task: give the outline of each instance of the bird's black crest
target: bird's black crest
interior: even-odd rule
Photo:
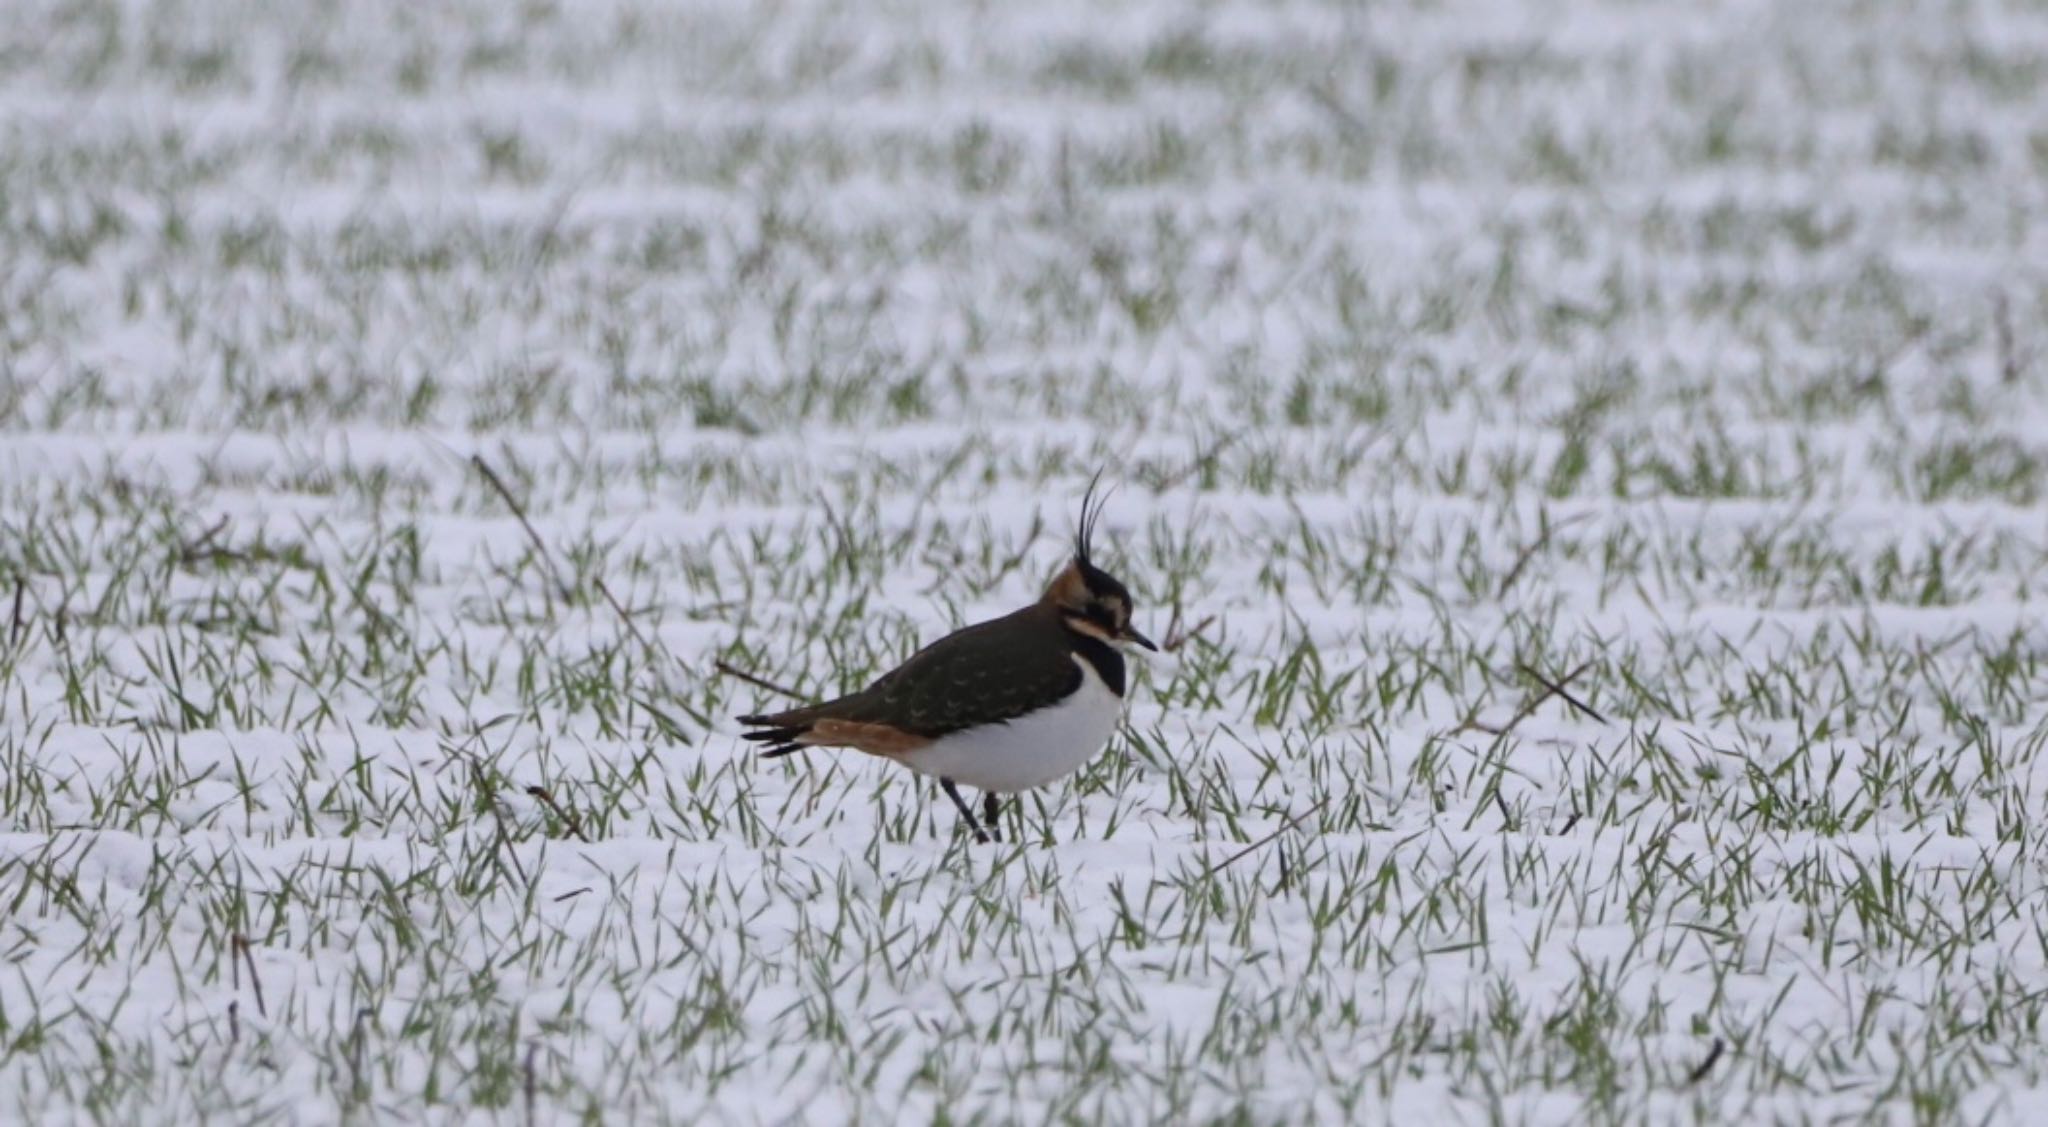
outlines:
[[[1099,469],[1092,478],[1084,494],[1075,540],[1075,557],[1085,570],[1092,569],[1091,551],[1094,529],[1106,505],[1108,490],[1098,496],[1101,474]]]

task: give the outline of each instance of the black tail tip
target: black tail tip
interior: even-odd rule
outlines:
[[[789,725],[761,726],[774,724],[773,719],[757,715],[738,718],[741,723],[756,726],[759,730],[742,733],[741,738],[748,741],[768,745],[761,750],[761,758],[766,759],[775,759],[803,750],[805,745],[798,742],[799,737],[809,730],[809,725]]]

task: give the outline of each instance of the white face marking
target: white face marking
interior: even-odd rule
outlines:
[[[1081,688],[1062,701],[1009,722],[947,735],[921,749],[898,758],[919,773],[982,790],[1011,793],[1043,785],[1076,771],[1105,746],[1120,717],[1123,701],[1106,686],[1090,663],[1075,656],[1083,675]]]
[[[1113,644],[1119,641],[1097,622],[1078,615],[1070,614],[1065,616],[1065,620],[1069,626],[1079,632]]]

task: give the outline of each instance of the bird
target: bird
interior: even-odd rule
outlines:
[[[1084,494],[1070,557],[1032,605],[959,630],[931,643],[860,691],[808,707],[737,717],[748,730],[741,738],[761,744],[762,759],[776,759],[813,748],[849,748],[895,762],[935,781],[954,804],[975,841],[986,844],[998,830],[1002,796],[1033,789],[1075,772],[1105,747],[1120,718],[1128,688],[1124,651],[1132,645],[1157,653],[1158,647],[1132,624],[1133,601],[1126,586],[1094,562],[1092,541],[1106,498],[1096,495],[1097,476]],[[984,792],[980,819],[959,790],[964,784]]]

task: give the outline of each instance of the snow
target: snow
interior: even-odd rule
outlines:
[[[2048,339],[2048,14],[2021,4],[1343,4],[755,5],[608,0],[15,5],[0,26],[0,958],[0,1120],[1250,1121],[2032,1120],[2041,1116],[2048,887],[2037,820],[2048,805]],[[1101,534],[1146,633],[1179,649],[1140,665],[1120,734],[1079,776],[1024,795],[1025,840],[974,848],[929,782],[854,754],[755,762],[731,717],[783,701],[717,663],[815,698],[858,685],[944,631],[1022,606],[1060,564],[1083,486],[1099,467],[1116,486]]]

